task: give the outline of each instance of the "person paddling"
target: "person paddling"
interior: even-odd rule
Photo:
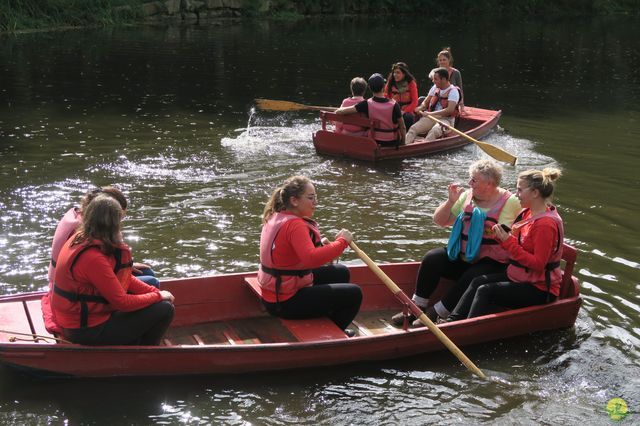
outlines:
[[[345,228],[336,233],[335,241],[324,245],[317,224],[312,219],[318,203],[317,193],[313,184],[306,176],[292,176],[274,191],[265,206],[263,214],[263,224],[260,241],[260,267],[258,273],[258,281],[262,290],[262,302],[270,314],[287,319],[315,318],[324,316],[328,317],[349,336],[353,336],[356,332],[347,328],[359,311],[362,295],[360,287],[349,283],[350,275],[348,268],[340,264],[326,264],[338,257],[348,246],[352,239],[352,234]]]

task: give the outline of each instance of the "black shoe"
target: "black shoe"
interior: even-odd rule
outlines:
[[[353,329],[348,328],[344,330],[344,333],[350,338],[356,336],[357,332]]]

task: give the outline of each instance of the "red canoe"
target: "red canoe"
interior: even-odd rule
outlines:
[[[328,319],[296,320],[282,320],[269,316],[262,307],[250,283],[255,280],[255,272],[163,281],[162,286],[176,296],[176,316],[162,346],[153,347],[125,346],[94,347],[40,340],[35,341],[31,333],[48,336],[44,329],[40,309],[41,292],[0,296],[0,363],[39,375],[90,377],[179,375],[241,373],[327,366],[357,362],[391,359],[446,349],[426,327],[405,330],[391,326],[387,320],[400,309],[399,303],[367,266],[350,266],[353,281],[361,286],[364,296],[362,308],[353,324],[358,336],[349,338]],[[576,253],[574,248],[565,245],[563,256],[566,262],[561,298],[547,305],[498,312],[481,317],[439,325],[441,329],[457,346],[466,346],[540,331],[574,326],[581,303],[578,280],[571,275]],[[419,263],[381,264],[382,269],[407,293],[411,294]],[[438,293],[443,291],[448,283],[442,283]]]
[[[373,139],[370,133],[365,136],[354,136],[342,133],[335,133],[329,125],[338,121],[349,124],[354,124],[369,129],[376,127],[374,121],[357,115],[337,115],[331,112],[321,111],[322,129],[314,133],[313,142],[317,153],[341,157],[345,157],[368,161],[375,161],[411,157],[432,154],[459,148],[472,143],[470,140],[456,134],[429,142],[425,141],[424,138],[417,138],[413,144],[396,147],[380,147]],[[465,114],[461,116],[456,128],[475,139],[479,139],[487,134],[496,126],[501,115],[501,111],[489,110],[465,106]]]

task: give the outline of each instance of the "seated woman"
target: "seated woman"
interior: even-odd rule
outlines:
[[[82,221],[82,213],[93,199],[98,195],[103,194],[114,198],[120,205],[123,211],[126,211],[128,204],[126,197],[118,188],[110,186],[106,186],[88,191],[82,198],[80,202],[80,206],[75,206],[69,209],[58,223],[54,235],[51,248],[51,254],[48,272],[49,290],[47,294],[42,298],[41,303],[45,328],[51,333],[61,333],[61,330],[52,318],[50,302],[55,274],[55,269],[60,251],[67,240],[76,232]],[[160,281],[156,278],[155,273],[150,266],[144,263],[133,263],[133,274],[137,276],[140,280],[155,287],[160,287]]]
[[[286,180],[282,186],[274,190],[264,209],[263,216],[263,225],[260,242],[260,267],[258,273],[258,280],[262,290],[263,303],[270,314],[287,319],[300,319],[327,316],[350,337],[354,333],[346,328],[358,313],[362,298],[361,288],[354,284],[349,284],[350,275],[348,269],[343,265],[336,264],[324,265],[340,255],[352,240],[352,234],[346,229],[339,230],[334,241],[323,246],[317,224],[311,219],[317,206],[317,196],[314,186],[309,179],[303,176],[293,176]]]
[[[517,195],[524,209],[515,220],[509,232],[497,224],[493,228],[496,238],[509,255],[509,265],[505,273],[483,275],[474,279],[449,317],[448,321],[477,317],[489,313],[493,305],[515,308],[544,304],[559,297],[562,272],[560,268],[564,234],[563,223],[554,206],[549,202],[554,190],[554,183],[562,173],[557,169],[546,167],[543,171],[529,170],[519,174],[517,185]]]
[[[161,291],[140,281],[131,274],[132,263],[130,249],[121,239],[121,221],[125,214],[120,205],[113,197],[102,194],[91,201],[84,211],[80,228],[63,246],[59,253],[51,299],[51,307],[54,321],[61,327],[63,337],[72,342],[89,345],[157,345],[172,321],[174,313],[173,296],[169,291]]]
[[[511,224],[521,208],[517,198],[507,190],[500,187],[502,172],[501,166],[490,160],[479,160],[469,166],[469,189],[465,190],[461,185],[453,183],[448,186],[448,199],[437,208],[434,214],[434,222],[441,227],[453,226],[448,246],[430,250],[424,257],[418,272],[413,300],[433,322],[439,317],[446,318],[456,305],[472,280],[479,275],[502,272],[507,268],[508,253],[493,239],[492,226],[497,223],[504,224]],[[457,282],[442,299],[434,305],[430,298],[443,277]],[[403,313],[397,313],[392,319],[393,323],[399,326],[403,324]],[[420,321],[411,316],[410,320],[415,320],[414,325],[421,326]]]
[[[418,104],[418,90],[416,81],[414,77],[409,71],[407,64],[403,62],[394,63],[388,76],[386,85],[384,91],[385,98],[393,99],[400,105],[406,129],[409,129],[414,122],[414,111]]]
[[[461,74],[459,70],[453,67],[453,58],[450,47],[444,47],[438,54],[436,58],[436,63],[438,67],[442,67],[448,70],[449,74],[449,79],[450,83],[459,89],[461,95],[460,98],[460,104],[459,106],[461,114],[464,113],[464,105],[463,100],[464,100]]]

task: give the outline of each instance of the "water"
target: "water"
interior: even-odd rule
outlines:
[[[478,381],[447,353],[362,365],[253,376],[92,380],[40,382],[5,370],[0,370],[0,423],[364,424],[496,423],[609,423],[604,407],[611,397],[624,397],[632,413],[639,408],[640,310],[640,227],[635,216],[640,207],[636,161],[640,156],[640,84],[637,21],[620,18],[584,21],[464,22],[464,32],[449,24],[394,23],[384,20],[315,20],[298,23],[249,22],[234,26],[140,27],[27,34],[0,37],[0,295],[45,288],[51,235],[59,218],[91,185],[120,185],[131,202],[124,231],[138,261],[150,262],[162,278],[256,270],[261,211],[270,191],[289,175],[302,173],[313,177],[321,201],[316,217],[328,236],[345,227],[353,231],[359,246],[378,262],[418,260],[429,249],[445,243],[447,232],[434,225],[429,216],[446,195],[446,184],[464,179],[469,162],[485,155],[473,146],[447,154],[375,165],[316,155],[310,135],[321,126],[316,112],[277,113],[255,110],[255,97],[289,100],[314,105],[335,105],[348,94],[348,83],[353,76],[384,72],[398,59],[409,63],[423,93],[436,51],[450,44],[463,77],[467,105],[503,109],[501,128],[485,139],[520,157],[518,167],[505,166],[504,187],[513,188],[519,171],[556,165],[564,170],[555,198],[566,224],[567,239],[579,250],[576,274],[583,284],[584,304],[574,328],[465,349],[465,353],[496,382]],[[346,263],[358,263],[352,252],[340,257]],[[623,423],[639,421],[633,413]]]

